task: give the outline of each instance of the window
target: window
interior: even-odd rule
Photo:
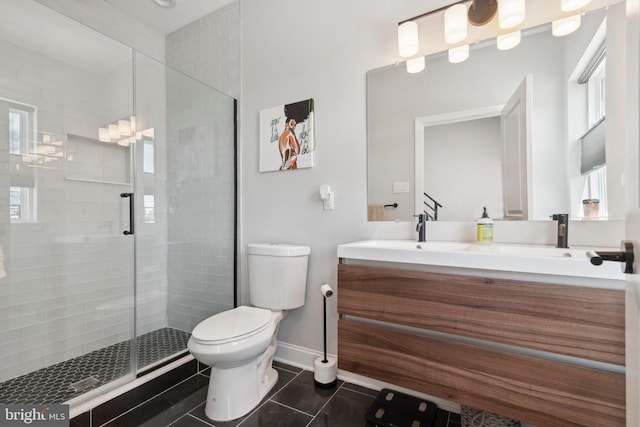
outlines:
[[[155,199],[154,195],[145,194],[143,204],[144,202],[144,223],[155,223]]]
[[[20,155],[21,154],[28,154],[29,150],[29,110],[21,109],[11,107],[9,110],[9,140],[10,154]]]
[[[37,222],[37,195],[35,172],[30,168],[24,166],[30,166],[36,147],[36,131],[35,127],[36,107],[5,99],[0,99],[0,117],[5,116],[2,120],[6,120],[8,132],[9,150],[11,166],[10,170],[9,201],[10,223],[22,223]]]
[[[606,57],[602,57],[596,66],[593,72],[587,80],[588,98],[588,104],[589,126],[590,128],[603,118],[605,117],[606,107],[605,103],[606,99]]]
[[[154,174],[154,148],[153,143],[147,142],[145,140],[143,147],[143,169],[144,173],[149,173]]]
[[[13,223],[20,223],[35,222],[34,196],[32,196],[35,192],[34,188],[22,187],[15,187],[11,186],[9,190],[10,194],[10,204],[9,208],[10,212],[10,221]]]
[[[586,178],[583,193],[583,216],[588,217],[608,217],[607,199],[605,139],[606,93],[606,46],[604,42],[592,59],[581,79],[587,86],[587,113],[589,130],[582,139],[582,171]],[[585,159],[589,159],[587,165],[585,165]]]

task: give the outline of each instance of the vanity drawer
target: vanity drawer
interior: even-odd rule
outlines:
[[[548,427],[591,426],[625,426],[625,378],[623,374],[602,371],[529,356],[464,344],[340,319],[338,323],[338,361],[340,369],[467,405],[537,425]]]
[[[624,291],[587,287],[436,273],[344,264],[338,264],[339,299],[337,313],[482,340],[624,366],[625,337],[624,318]]]

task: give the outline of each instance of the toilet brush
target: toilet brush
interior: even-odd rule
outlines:
[[[333,291],[329,285],[325,283],[321,287],[321,291],[323,295],[323,308],[324,328],[323,332],[324,338],[324,345],[323,358],[317,358],[314,362],[314,381],[315,385],[321,388],[334,388],[337,384],[337,363],[336,358],[327,356],[327,306],[326,308],[327,299],[333,295]]]

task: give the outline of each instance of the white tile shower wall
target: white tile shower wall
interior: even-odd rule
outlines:
[[[236,1],[168,35],[166,39],[166,60],[168,65],[209,85],[235,98],[239,98],[240,86],[240,3]]]
[[[168,165],[168,198],[169,244],[168,253],[169,299],[168,306],[169,326],[188,331],[205,318],[233,307],[234,293],[234,176],[233,100],[177,73],[169,73],[168,78],[168,154],[171,161]]]
[[[7,275],[1,282],[0,291],[0,381],[8,379],[129,338],[131,334],[132,264],[132,240],[119,234],[127,214],[119,197],[120,186],[67,180],[68,173],[79,163],[78,173],[97,167],[102,145],[66,140],[69,132],[94,139],[105,118],[117,113],[105,110],[108,104],[126,106],[128,102],[117,99],[109,88],[118,84],[119,76],[104,69],[97,73],[79,70],[75,67],[1,40],[0,51],[5,52],[0,80],[0,97],[36,105],[38,112],[38,131],[52,133],[54,138],[69,143],[65,146],[67,161],[59,159],[49,163],[46,168],[33,168],[23,162],[20,156],[9,156],[6,136],[0,138],[1,179],[6,188],[17,176],[6,171],[20,169],[23,176],[30,177],[37,191],[37,222],[22,224],[3,222],[0,243],[4,251],[4,265]],[[114,119],[130,114],[130,109],[124,108]],[[112,235],[104,226],[112,220]],[[4,198],[4,210],[8,204]]]

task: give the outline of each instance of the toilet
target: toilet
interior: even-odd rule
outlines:
[[[188,343],[188,349],[199,362],[211,366],[210,380],[205,408],[206,417],[216,421],[227,421],[239,418],[250,412],[275,385],[278,375],[272,364],[277,344],[276,336],[279,324],[288,310],[301,307],[305,301],[307,270],[310,247],[281,244],[249,244],[247,248],[250,298],[251,306],[241,306],[212,316],[199,323],[194,329]]]

